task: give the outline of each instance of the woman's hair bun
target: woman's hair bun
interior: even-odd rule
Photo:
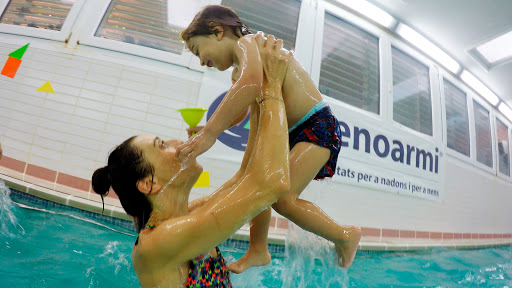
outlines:
[[[98,194],[102,195],[106,195],[110,188],[112,183],[111,182],[110,176],[109,174],[108,167],[98,168],[93,174],[92,177],[92,187],[94,191]]]

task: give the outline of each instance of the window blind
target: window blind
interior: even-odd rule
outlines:
[[[393,119],[397,122],[407,127],[428,135],[432,135],[432,108],[429,77],[429,71],[428,67],[392,46],[393,93]]]
[[[481,105],[475,101],[473,101],[476,133],[476,141],[477,161],[491,167],[493,166],[491,139],[490,122],[489,112]]]
[[[498,163],[500,172],[505,175],[510,176],[509,155],[509,145],[508,128],[500,119],[496,119],[497,128],[498,150],[498,155],[499,159]]]
[[[444,89],[445,99],[446,115],[447,137],[447,146],[467,156],[470,156],[469,120],[466,94],[448,81],[444,80]]]
[[[223,0],[222,5],[233,9],[241,19],[243,23],[248,26],[252,33],[262,31],[266,34],[272,34],[278,39],[282,39],[284,48],[290,50],[294,49],[296,37],[301,2],[297,0],[277,0],[255,1],[231,0]]]
[[[325,95],[370,112],[379,114],[379,77],[378,38],[326,12],[324,25],[322,49],[322,57],[319,86],[320,92]]]
[[[39,1],[33,0],[10,0],[0,19],[0,23],[45,29],[57,31],[60,31],[75,1],[76,0],[43,0]]]
[[[188,24],[178,24],[173,22],[170,13],[190,13],[189,9],[185,11],[178,11],[184,7],[183,5],[173,5],[173,1],[163,0],[112,0],[108,9],[102,21],[95,34],[95,36],[161,50],[178,54],[183,53],[184,44],[181,39],[180,33]],[[198,1],[189,1],[192,7]]]

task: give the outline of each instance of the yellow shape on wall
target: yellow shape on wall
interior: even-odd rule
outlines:
[[[51,85],[49,81],[46,81],[42,86],[37,89],[37,91],[43,92],[54,93],[55,93],[55,92]]]
[[[209,172],[207,171],[203,171],[196,182],[193,187],[209,187]]]

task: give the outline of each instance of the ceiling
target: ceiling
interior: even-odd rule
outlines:
[[[512,60],[488,70],[469,53],[476,46],[508,31],[512,30],[512,1],[508,0],[367,0],[392,15],[399,21],[409,26],[427,38],[450,55],[466,69],[478,78],[512,108]]]

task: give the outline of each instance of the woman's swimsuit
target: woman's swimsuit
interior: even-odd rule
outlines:
[[[209,253],[205,255],[201,255],[191,261],[187,282],[185,287],[190,288],[225,288],[232,287],[229,276],[229,272],[224,259],[218,247],[215,247],[217,256],[213,258]],[[146,225],[145,229],[151,229],[155,227],[154,225]],[[135,244],[136,246],[138,243],[138,237]]]
[[[193,259],[190,267],[188,280],[186,284],[186,288],[199,287],[209,287],[213,288],[220,287],[224,288],[228,287],[232,287],[230,282],[229,273],[226,266],[225,261],[218,247],[215,247],[217,255],[216,257],[209,256],[209,255],[201,259]]]
[[[337,119],[333,114],[326,102],[322,101],[314,106],[305,116],[289,129],[289,145],[290,151],[298,142],[309,142],[327,148],[331,151],[329,159],[323,168],[318,173],[314,179],[317,180],[323,179],[327,177],[331,178],[334,175],[337,163],[338,156],[341,148],[341,130]]]

